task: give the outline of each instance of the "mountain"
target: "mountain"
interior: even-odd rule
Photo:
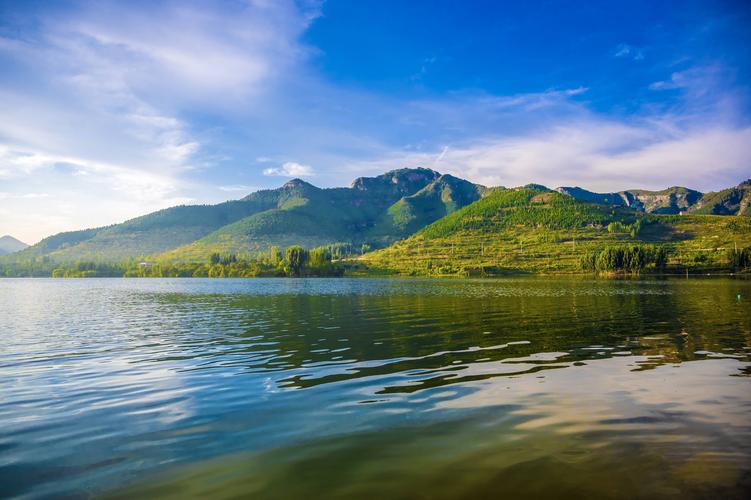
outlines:
[[[450,175],[441,175],[412,195],[405,196],[389,207],[376,223],[376,229],[370,231],[372,235],[381,235],[385,238],[401,238],[413,233],[428,224],[480,199],[489,189],[484,187]]]
[[[699,214],[740,215],[751,216],[751,178],[741,183],[737,186],[720,191],[707,193],[701,197],[695,205],[691,207],[691,212]]]
[[[160,255],[159,260],[180,261],[192,261],[203,259],[211,253],[244,253],[263,250],[273,245],[283,247],[295,244],[311,247],[340,242],[358,245],[385,246],[444,216],[478,199],[486,188],[429,169],[417,168],[391,171],[376,177],[357,178],[349,188],[337,188],[321,189],[299,179],[291,180],[281,188],[273,191],[278,197],[276,207],[244,218],[217,230],[198,240]]]
[[[581,201],[602,204],[629,207],[636,210],[648,213],[677,214],[690,210],[702,197],[702,193],[687,188],[675,186],[661,191],[651,191],[638,189],[622,191],[613,193],[596,193],[577,187],[558,187],[556,191],[573,197]]]
[[[62,233],[48,237],[35,245],[3,257],[3,261],[30,261],[43,258],[57,262],[115,262],[132,259],[143,259],[178,262],[204,262],[211,253],[250,254],[275,245],[281,247],[297,244],[309,247],[338,243],[384,248],[429,226],[424,235],[456,220],[457,214],[480,209],[488,204],[510,197],[522,205],[528,204],[542,226],[559,224],[582,211],[599,216],[581,223],[599,225],[611,222],[633,221],[637,216],[687,214],[750,215],[751,181],[714,193],[703,193],[682,187],[673,187],[662,191],[630,190],[613,193],[594,193],[581,188],[563,187],[551,190],[541,184],[531,184],[519,189],[489,188],[426,168],[403,168],[372,177],[357,178],[350,187],[320,188],[300,179],[293,179],[278,188],[254,192],[241,199],[213,205],[185,205],[164,209],[115,225]],[[535,200],[517,199],[519,193],[534,193]],[[499,205],[493,207],[511,216],[510,208]],[[483,212],[475,221],[496,219]]]
[[[542,186],[511,189],[496,189],[482,198],[427,226],[410,237],[385,248],[365,255],[358,261],[360,266],[369,273],[424,275],[459,274],[497,274],[505,272],[579,272],[581,256],[613,246],[622,248],[633,245],[659,245],[669,254],[669,265],[694,269],[727,267],[727,250],[751,246],[751,218],[710,215],[692,215],[648,214],[623,204],[581,201],[578,196],[545,190]]]
[[[667,214],[689,213],[723,215],[751,215],[751,179],[736,186],[717,192],[702,193],[688,188],[676,186],[660,191],[651,191],[638,189],[622,191],[613,193],[596,193],[577,187],[558,187],[556,191],[573,197],[579,200],[594,203],[629,207],[646,213]]]
[[[9,235],[4,236],[0,237],[0,255],[5,255],[20,251],[30,246],[13,237]]]
[[[62,233],[49,237],[17,254],[13,258],[48,257],[56,261],[67,262],[86,260],[101,261],[118,261],[149,256],[177,260],[204,259],[213,252],[246,253],[264,249],[271,245],[285,246],[300,244],[309,247],[338,242],[384,246],[478,198],[486,188],[424,168],[404,168],[373,177],[357,178],[349,188],[319,188],[299,179],[293,179],[279,188],[254,192],[241,199],[214,205],[178,206],[162,210],[115,225]],[[424,188],[429,188],[414,200],[407,201],[410,223],[402,223],[400,207],[391,208],[401,200],[419,194]],[[420,211],[424,205],[426,213]]]
[[[271,208],[262,195],[258,199],[233,201],[212,205],[178,206],[162,210],[111,226],[62,233],[49,237],[19,253],[18,258],[46,256],[58,261],[96,260],[101,261],[116,261],[158,253],[195,240],[204,236],[217,229],[253,213]]]

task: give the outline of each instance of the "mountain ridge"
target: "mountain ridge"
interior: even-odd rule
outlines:
[[[291,179],[278,188],[255,191],[238,200],[231,200],[214,205],[181,205],[160,210],[113,225],[55,234],[6,258],[19,259],[49,258],[58,261],[119,261],[139,259],[186,261],[204,260],[211,253],[251,254],[275,246],[301,245],[311,247],[338,243],[381,248],[408,237],[428,226],[482,200],[493,193],[513,191],[503,187],[487,187],[427,168],[395,169],[373,177],[357,177],[349,187],[320,188],[302,179]],[[524,187],[540,193],[554,193],[584,202],[626,210],[635,213],[672,215],[681,214],[751,215],[751,179],[721,191],[705,193],[678,186],[658,191],[634,189],[611,193],[599,193],[576,187],[561,187],[551,190],[541,184],[530,184]]]
[[[626,206],[645,213],[677,214],[686,213],[696,213],[712,215],[751,215],[751,180],[741,182],[735,186],[716,192],[705,193],[681,186],[674,186],[661,190],[632,189],[607,193],[597,193],[577,186],[571,187],[566,186],[555,188],[557,192],[571,196],[580,200],[595,203],[618,206]]]

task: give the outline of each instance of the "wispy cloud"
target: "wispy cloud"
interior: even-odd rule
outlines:
[[[49,193],[14,193],[0,192],[0,200],[10,199],[14,198],[19,199],[36,199],[49,197]]]
[[[241,192],[248,193],[259,190],[259,188],[255,186],[241,185],[227,185],[225,186],[219,186],[218,189],[224,192],[233,193]]]
[[[306,177],[315,175],[313,168],[308,165],[301,164],[296,162],[286,162],[281,165],[282,166],[263,169],[263,174],[267,176],[299,177]]]
[[[101,214],[109,214],[108,224],[152,209],[192,200],[198,182],[189,180],[227,156],[211,144],[216,132],[199,127],[190,115],[198,111],[219,116],[250,105],[308,55],[298,39],[320,10],[313,2],[302,8],[293,0],[237,2],[218,9],[211,2],[186,3],[168,0],[150,3],[148,8],[135,9],[120,2],[79,3],[64,11],[39,12],[32,31],[3,30],[0,34],[0,66],[10,74],[27,76],[16,83],[6,78],[0,88],[0,107],[4,113],[0,125],[0,176],[7,191],[21,192],[24,184],[55,183],[48,203],[28,207],[18,198],[5,200],[14,213],[31,210],[38,215],[32,225],[19,215],[4,222],[3,230],[35,241],[51,226],[37,223],[45,218],[59,222],[59,230],[102,222]],[[68,216],[59,209],[63,198],[76,205],[68,194],[89,189]],[[94,206],[99,207],[96,214],[86,214]]]
[[[617,58],[621,58],[628,59],[636,61],[640,61],[644,59],[644,53],[642,49],[628,44],[622,43],[615,48],[613,52],[613,56]]]

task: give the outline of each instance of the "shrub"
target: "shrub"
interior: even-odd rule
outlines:
[[[733,249],[728,252],[728,259],[732,268],[736,270],[743,270],[751,267],[751,246],[745,248],[739,249]]]

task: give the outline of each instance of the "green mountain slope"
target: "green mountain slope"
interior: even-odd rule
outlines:
[[[506,272],[578,272],[581,256],[589,252],[598,252],[608,246],[623,247],[636,244],[656,245],[665,248],[669,256],[668,264],[674,268],[684,266],[696,269],[725,265],[728,248],[751,246],[751,219],[746,217],[726,217],[702,215],[668,215],[646,214],[626,207],[583,202],[572,196],[530,188],[498,190],[426,227],[412,236],[387,248],[367,254],[358,261],[368,272],[427,275],[481,273],[494,274]]]
[[[477,185],[450,175],[442,175],[413,195],[404,197],[389,207],[376,223],[376,227],[370,234],[398,237],[404,237],[437,220],[463,207],[480,199],[487,190],[484,186]]]
[[[203,260],[212,253],[249,253],[263,250],[272,245],[282,247],[296,244],[312,247],[339,242],[385,246],[461,207],[478,199],[485,188],[450,176],[443,176],[429,169],[400,169],[372,178],[359,178],[348,188],[321,189],[299,179],[292,180],[278,190],[280,194],[276,207],[247,217],[221,228],[198,240],[158,256],[158,260],[185,262]]]
[[[117,261],[161,252],[198,239],[216,229],[248,215],[268,208],[268,202],[260,196],[257,198],[227,202],[215,205],[179,206],[162,210],[115,225],[105,227],[62,233],[47,238],[14,256],[19,259],[44,256],[60,261],[94,260],[109,261]]]

